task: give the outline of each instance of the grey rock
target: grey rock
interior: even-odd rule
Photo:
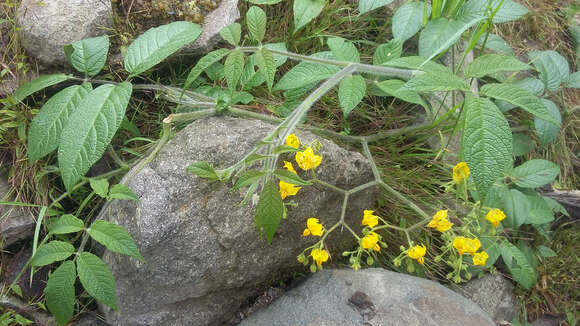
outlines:
[[[240,13],[238,7],[238,0],[221,0],[218,7],[204,16],[204,20],[202,24],[202,33],[198,38],[191,46],[187,47],[187,50],[196,53],[205,53],[211,51],[221,39],[219,32],[221,29],[234,23],[238,19],[240,18]]]
[[[342,326],[358,325],[421,326],[494,326],[493,320],[473,302],[434,282],[424,279],[379,269],[367,269],[356,272],[352,270],[326,270],[316,273],[299,286],[289,291],[265,309],[259,311],[240,323],[240,326],[313,326],[325,325]]]
[[[207,161],[219,168],[229,166],[243,157],[275,127],[261,121],[216,117],[194,122],[178,133],[128,184],[140,198],[140,202],[114,201],[103,208],[100,217],[122,225],[136,239],[138,247],[147,262],[143,264],[132,258],[107,252],[102,257],[115,275],[119,313],[103,308],[108,322],[114,325],[218,325],[232,318],[242,304],[271,284],[306,269],[296,259],[303,249],[316,242],[318,237],[302,237],[307,217],[316,216],[327,228],[339,220],[343,196],[326,188],[312,186],[303,188],[294,199],[299,207],[289,207],[287,219],[282,221],[271,245],[260,239],[254,223],[253,213],[255,208],[239,206],[245,192],[232,191],[230,183],[226,185],[206,180],[185,172],[186,167],[195,161]],[[373,180],[370,165],[361,154],[348,151],[327,140],[321,139],[323,160],[317,171],[317,177],[346,190]],[[350,197],[346,221],[359,232],[363,209],[372,207],[377,197],[377,189],[370,188]],[[354,245],[354,237],[338,229],[325,242],[332,255],[340,257],[340,253]],[[296,132],[303,142],[308,143],[315,138],[313,134]],[[125,180],[135,172],[131,170]]]
[[[0,205],[0,248],[4,248],[15,242],[32,236],[34,229],[36,223],[31,213],[26,208],[14,206]],[[10,192],[10,187],[5,174],[0,172],[0,201],[13,201],[14,199]]]
[[[469,282],[456,291],[476,303],[489,314],[496,323],[499,323],[512,320],[516,317],[519,310],[519,304],[514,293],[514,285],[500,274],[487,274],[479,279],[474,279]]]
[[[34,57],[44,66],[56,66],[68,63],[62,47],[69,43],[86,38],[105,34],[107,28],[112,27],[112,15],[111,2],[107,0],[53,0],[41,2],[34,0],[22,0],[18,10],[17,19],[23,44],[29,56]]]

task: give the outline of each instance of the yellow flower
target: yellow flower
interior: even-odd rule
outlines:
[[[297,174],[297,173],[293,167],[292,163],[287,161],[284,161],[284,168],[285,168],[289,171],[295,174]]]
[[[378,244],[379,239],[379,235],[375,232],[371,232],[361,239],[361,244],[363,248],[367,249],[371,249],[371,248],[375,251],[380,251],[380,247]]]
[[[372,210],[364,210],[363,220],[362,221],[362,225],[367,225],[372,228],[378,224],[378,221],[379,217],[375,215],[373,215],[374,211]]]
[[[313,259],[317,266],[321,266],[323,262],[325,262],[328,260],[329,256],[327,251],[316,248],[312,250],[310,255],[314,258]]]
[[[453,181],[457,183],[460,183],[467,179],[470,173],[468,165],[464,162],[459,162],[453,169]]]
[[[426,253],[426,247],[423,245],[417,245],[413,247],[408,251],[408,256],[413,259],[417,260],[420,264],[424,264],[424,257]]]
[[[463,237],[464,236],[459,236],[461,237],[456,237],[453,241],[453,247],[457,249],[459,254],[462,255],[466,253],[473,255],[474,255],[481,246],[481,242],[476,238],[472,239]]]
[[[483,252],[475,253],[473,256],[473,264],[476,265],[485,266],[487,260],[489,256],[488,255],[485,251],[481,251]]]
[[[297,194],[297,193],[301,188],[289,183],[282,181],[279,182],[279,183],[281,198],[284,199],[289,196],[293,196]]]
[[[285,144],[296,149],[298,149],[300,145],[300,142],[298,138],[295,134],[290,134],[286,139]]]
[[[295,157],[296,161],[301,169],[305,170],[309,170],[315,168],[319,165],[320,165],[322,158],[322,156],[314,154],[312,147],[308,147],[305,151],[301,152],[297,152]]]
[[[428,226],[432,228],[436,228],[439,232],[444,232],[450,229],[454,224],[447,220],[447,214],[448,210],[439,210],[433,217],[431,221],[429,222]]]
[[[324,231],[323,226],[318,222],[320,221],[316,218],[312,217],[307,219],[307,228],[304,230],[303,235],[306,236],[310,235],[317,236],[322,236],[322,235]]]
[[[497,227],[502,220],[506,218],[506,215],[502,210],[498,209],[493,209],[486,214],[485,218],[495,227]]]

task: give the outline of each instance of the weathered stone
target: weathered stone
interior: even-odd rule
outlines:
[[[434,282],[424,279],[379,269],[367,269],[356,272],[352,270],[326,270],[316,273],[299,286],[289,291],[265,309],[259,311],[240,323],[240,326],[314,326],[327,325],[356,326],[360,325],[419,326],[494,326],[493,320],[473,302]]]
[[[208,161],[218,167],[226,167],[240,160],[266,135],[273,130],[273,126],[260,121],[217,117],[195,121],[175,136],[128,184],[140,198],[140,202],[114,201],[104,207],[100,217],[122,225],[132,234],[147,262],[143,264],[132,258],[108,252],[102,257],[115,275],[119,313],[105,309],[107,321],[115,325],[217,325],[232,318],[237,309],[250,297],[257,294],[268,285],[305,269],[295,258],[303,249],[316,242],[319,238],[301,236],[308,217],[316,216],[327,228],[339,220],[343,197],[340,193],[318,186],[305,187],[293,198],[299,207],[289,207],[287,218],[282,221],[271,245],[260,239],[254,223],[253,213],[256,206],[244,207],[239,205],[245,192],[232,191],[230,183],[209,182],[185,171],[186,167],[195,161]],[[346,190],[373,180],[370,165],[361,154],[345,150],[330,141],[321,139],[323,160],[317,171],[317,177]],[[346,220],[355,230],[359,230],[363,209],[371,207],[375,203],[377,190],[371,188],[350,197]],[[339,257],[342,251],[354,246],[354,239],[348,232],[337,229],[325,242],[332,255]],[[300,139],[307,144],[315,139],[314,134],[298,132]],[[302,173],[307,179],[309,173]]]
[[[488,313],[497,324],[511,321],[517,314],[519,310],[519,304],[514,293],[514,285],[500,274],[487,274],[479,279],[474,279],[469,282],[456,291],[479,305],[482,309]]]
[[[100,0],[54,0],[41,2],[34,0],[22,0],[18,10],[17,20],[20,30],[23,44],[29,56],[36,58],[41,64],[46,66],[61,65],[68,63],[62,47],[69,43],[86,38],[105,34],[107,28],[111,28],[112,18],[111,2]]]
[[[22,207],[4,205],[0,205],[0,248],[4,248],[9,245],[15,242],[32,236],[36,222],[33,217],[26,208]],[[10,187],[5,174],[0,171],[0,201],[13,201],[15,197],[10,194]]]

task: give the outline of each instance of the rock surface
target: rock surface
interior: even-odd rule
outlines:
[[[324,325],[333,326],[385,325],[396,326],[494,326],[493,320],[473,302],[434,282],[424,279],[379,269],[367,269],[356,272],[352,270],[326,270],[316,273],[299,286],[289,291],[265,309],[259,311],[240,323],[240,326],[320,326]]]
[[[115,276],[119,309],[117,313],[103,307],[108,322],[114,325],[219,325],[232,317],[241,305],[268,285],[305,269],[296,259],[303,249],[316,242],[318,237],[302,237],[307,217],[316,216],[328,228],[339,219],[343,195],[325,188],[311,186],[304,188],[293,198],[300,206],[289,208],[287,219],[282,221],[271,245],[260,239],[254,223],[253,213],[255,208],[239,206],[245,192],[232,191],[231,184],[210,182],[185,172],[186,167],[195,161],[207,161],[219,168],[229,166],[244,157],[274,126],[259,121],[217,117],[194,122],[178,133],[128,184],[140,198],[140,202],[114,201],[103,208],[100,218],[108,219],[125,227],[134,238],[147,263],[143,264],[132,258],[106,252],[103,257]],[[349,189],[372,180],[370,165],[361,154],[345,150],[329,141],[321,139],[323,160],[317,171],[317,177],[342,188]],[[359,232],[363,209],[373,207],[377,193],[375,189],[370,188],[349,198],[347,222]],[[339,256],[342,251],[354,246],[354,238],[345,231],[342,235],[339,229],[324,241],[332,255]],[[315,138],[312,134],[297,132],[300,139],[307,144]]]
[[[23,44],[29,56],[34,57],[44,66],[62,65],[68,63],[62,47],[69,43],[86,38],[105,34],[105,29],[112,26],[112,15],[111,2],[102,0],[53,0],[41,2],[34,0],[22,0],[18,10],[17,21],[19,27]]]
[[[32,215],[23,207],[0,205],[0,250],[15,242],[32,236],[34,229],[36,223]],[[5,174],[0,171],[0,201],[11,201],[15,198],[9,194],[10,187]]]
[[[240,13],[238,9],[238,0],[222,0],[216,9],[204,16],[204,20],[202,24],[202,33],[192,46],[188,47],[188,50],[197,53],[205,53],[211,51],[221,39],[219,33],[221,29],[234,23],[238,19],[240,18]]]

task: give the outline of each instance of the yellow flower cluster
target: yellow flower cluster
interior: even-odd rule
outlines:
[[[303,152],[297,152],[295,158],[298,165],[302,170],[308,170],[316,168],[320,165],[322,159],[322,155],[316,155],[311,147],[307,147]]]
[[[301,188],[290,183],[280,180],[279,185],[281,198],[284,199],[289,196],[293,196],[296,195]],[[292,165],[292,163],[285,161],[284,162],[284,167],[291,172],[296,173]]]
[[[380,251],[380,247],[378,243],[379,239],[379,235],[377,233],[373,232],[369,232],[368,234],[361,239],[361,246],[366,249],[372,249],[377,252]]]
[[[466,162],[458,162],[453,169],[453,181],[456,183],[460,183],[464,181],[466,181],[469,176],[470,171],[468,166]]]
[[[501,210],[499,209],[493,209],[487,213],[485,217],[493,226],[497,228],[499,224],[502,220],[506,218],[506,214]]]
[[[375,215],[373,210],[364,210],[363,214],[362,225],[365,225],[370,227],[371,228],[372,228],[378,224],[379,217]]]
[[[458,252],[461,256],[465,253],[469,254],[473,256],[473,261],[474,265],[485,266],[486,261],[488,257],[488,255],[485,251],[477,252],[481,246],[481,242],[476,238],[471,239],[462,236],[456,237],[453,241],[453,246]]]
[[[416,245],[409,250],[408,252],[408,256],[413,259],[417,260],[420,264],[424,264],[424,257],[426,253],[426,247],[422,244],[420,245]]]
[[[311,147],[307,147],[304,151],[296,153],[296,161],[303,170],[307,170],[315,168],[321,163],[322,157],[323,156],[314,154],[314,152]],[[280,191],[281,198],[284,199],[289,196],[295,196],[301,188],[297,186],[287,182],[281,180],[279,183]],[[298,149],[301,144],[299,138],[294,134],[290,134],[285,141],[286,145]],[[284,161],[284,168],[293,173],[297,174],[291,162]]]
[[[300,145],[300,142],[298,138],[295,134],[291,134],[286,138],[285,143],[286,145],[292,147],[296,149],[298,149]]]
[[[307,227],[303,232],[303,236],[307,236],[311,235],[316,236],[322,236],[324,229],[322,225],[317,218],[312,217],[307,219]]]
[[[329,256],[328,251],[316,248],[312,250],[310,255],[311,255],[316,265],[320,267],[322,264],[328,260]]]
[[[447,214],[448,210],[439,210],[433,217],[431,221],[430,221],[428,225],[430,228],[434,228],[438,230],[440,232],[444,232],[449,230],[454,224],[450,222],[447,218]]]

